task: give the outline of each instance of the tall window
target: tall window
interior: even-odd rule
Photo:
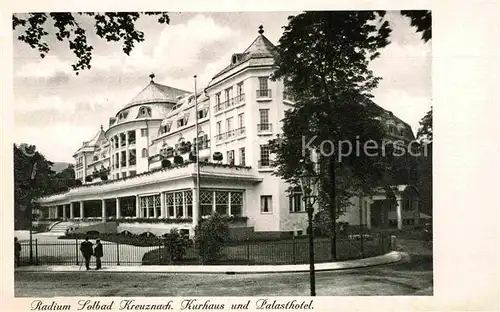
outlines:
[[[217,191],[215,192],[216,204],[216,212],[223,215],[227,215],[229,206],[229,192],[223,191]]]
[[[292,212],[301,212],[305,211],[305,208],[303,204],[302,193],[297,192],[293,192],[289,197],[289,211]]]
[[[218,121],[216,124],[216,134],[217,140],[222,140],[222,126],[221,121]]]
[[[267,90],[268,88],[268,77],[259,77],[259,89],[262,90]]]
[[[178,192],[174,193],[175,202],[175,206],[176,216],[179,217],[184,217],[184,209],[183,196],[183,192]]]
[[[129,151],[129,158],[128,156],[129,161],[129,165],[134,166],[132,165],[136,165],[136,150],[134,149],[130,150]]]
[[[115,136],[114,139],[114,144],[115,148],[119,148],[119,143],[118,136]]]
[[[244,113],[240,113],[238,116],[238,128],[241,134],[244,133]]]
[[[260,148],[260,167],[266,167],[270,166],[270,150],[268,145],[261,145]]]
[[[121,160],[120,165],[121,167],[125,167],[126,165],[126,151],[122,151],[121,154]]]
[[[225,100],[228,101],[232,98],[232,87],[231,87],[225,90]],[[228,104],[229,106],[229,103]]]
[[[230,165],[234,165],[234,150],[229,150],[231,151],[227,151],[227,163]]]
[[[261,109],[259,110],[260,118],[259,131],[268,131],[270,130],[269,117],[269,109]]]
[[[201,215],[204,216],[210,215],[212,214],[213,204],[213,192],[211,191],[201,190],[200,193],[200,203]]]
[[[122,147],[126,145],[126,134],[124,133],[120,133],[120,143],[122,144],[120,144]]]
[[[161,209],[160,199],[160,195],[156,195],[146,196],[141,196],[140,199],[140,205],[141,213],[142,217],[150,218],[155,216],[155,211],[157,212],[156,217],[160,216],[159,215],[158,213]]]
[[[262,195],[261,198],[260,202],[261,209],[261,213],[271,213],[272,211],[272,196],[270,195]]]
[[[241,82],[237,84],[237,97],[241,100],[242,95],[244,94],[243,86],[243,82]]]
[[[135,131],[128,131],[128,143],[129,145],[137,143],[136,142],[136,135]]]
[[[239,149],[239,156],[240,162],[240,166],[245,166],[245,148],[243,147]]]
[[[227,136],[229,137],[233,136],[233,133],[231,132],[233,129],[233,117],[231,117],[226,119],[226,126]]]
[[[148,135],[148,130],[146,127],[145,129],[141,129],[141,137],[147,137]]]
[[[220,103],[220,94],[221,96],[220,92],[215,95],[215,99],[216,105],[219,105]]]

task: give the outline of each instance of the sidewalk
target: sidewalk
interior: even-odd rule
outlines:
[[[303,264],[299,265],[236,265],[232,266],[226,265],[190,265],[186,266],[178,265],[153,265],[131,266],[105,266],[99,271],[106,272],[135,272],[146,273],[150,272],[173,273],[267,273],[290,272],[309,272],[309,264]],[[380,256],[362,259],[338,262],[324,263],[319,263],[315,264],[315,271],[322,271],[352,269],[393,263],[401,261],[406,253],[395,251],[391,252]],[[72,272],[85,271],[85,267],[64,265],[24,266],[15,269],[16,271],[29,272]]]

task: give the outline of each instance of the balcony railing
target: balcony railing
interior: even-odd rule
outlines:
[[[270,161],[269,159],[265,160],[267,159],[263,159],[258,161],[258,168],[261,169],[266,168],[270,168]]]
[[[124,161],[120,162],[121,167],[126,167],[126,163],[127,162]]]
[[[257,98],[271,98],[272,96],[271,89],[259,89],[261,90],[256,90]]]
[[[215,112],[219,112],[220,111],[231,107],[239,104],[245,100],[245,96],[244,94],[240,94],[235,97],[219,103],[214,106]]]
[[[272,132],[272,124],[270,123],[259,123],[261,124],[257,124],[257,132],[259,133],[263,133]]]
[[[227,139],[240,137],[246,133],[246,131],[245,127],[240,127],[240,128],[228,131],[227,132],[216,135],[215,138],[216,142],[219,142]]]

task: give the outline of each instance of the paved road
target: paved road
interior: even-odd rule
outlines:
[[[265,274],[239,274],[235,275],[215,274],[130,273],[110,273],[91,271],[70,273],[43,273],[15,272],[15,297],[83,296],[243,296],[309,296],[309,273]],[[347,295],[351,296],[370,295],[432,295],[433,276],[432,271],[432,253],[418,242],[404,243],[404,250],[410,253],[408,258],[401,262],[394,264],[353,270],[322,272],[318,272],[316,278],[317,296]]]

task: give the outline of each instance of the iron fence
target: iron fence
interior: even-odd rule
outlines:
[[[269,264],[307,264],[309,260],[309,245],[307,236],[299,238],[277,241],[263,241],[259,242],[251,241],[230,243],[222,247],[218,260],[214,264],[242,264],[246,265]],[[122,243],[108,242],[102,242],[104,255],[101,260],[103,265],[166,265],[173,264],[184,265],[201,264],[199,249],[192,245],[187,247],[181,261],[173,261],[170,251],[162,240],[158,240],[158,244],[151,246],[135,246]],[[84,259],[80,251],[81,239],[55,241],[53,242],[41,242],[37,240],[20,242],[22,247],[20,255],[20,265],[82,265]],[[389,234],[378,233],[365,237],[337,238],[337,261],[342,261],[375,256],[387,253],[393,249],[394,241]],[[330,238],[314,238],[315,263],[334,261],[331,254],[331,246],[332,242]],[[91,261],[95,263],[95,259],[93,256]]]

